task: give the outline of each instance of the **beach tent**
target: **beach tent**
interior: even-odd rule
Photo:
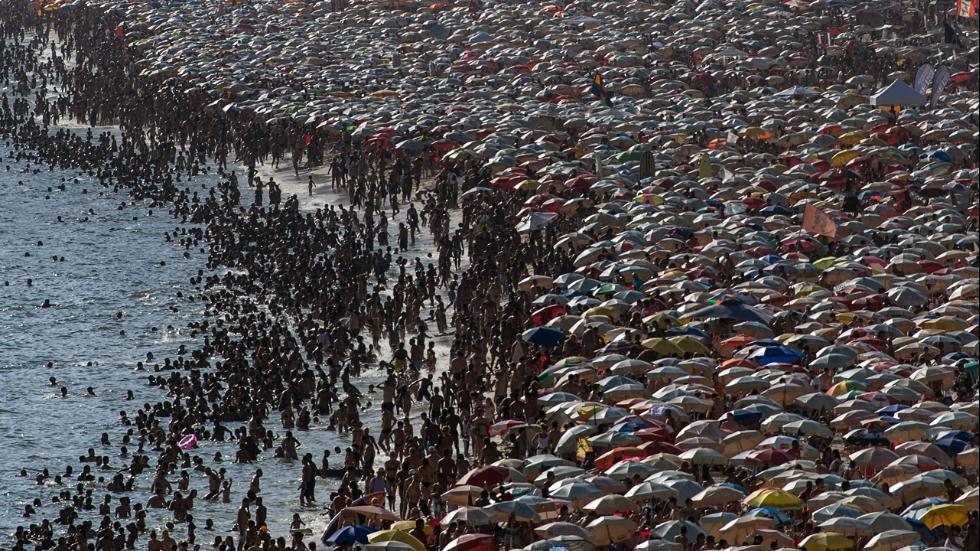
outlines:
[[[870,104],[877,106],[914,106],[926,104],[927,97],[918,92],[901,80],[896,80],[891,84],[879,91],[870,98]]]

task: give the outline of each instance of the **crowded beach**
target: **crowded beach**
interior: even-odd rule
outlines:
[[[173,215],[175,229],[164,238],[208,263],[193,281],[204,315],[190,326],[201,345],[139,362],[160,400],[155,404],[120,403],[124,442],[96,434],[76,465],[22,465],[22,476],[37,481],[37,497],[22,505],[24,522],[0,547],[55,550],[632,551],[862,551],[963,550],[980,546],[978,479],[978,297],[978,35],[975,3],[739,0],[590,2],[230,1],[163,2],[2,0],[0,133],[22,163],[76,172],[111,192]],[[289,525],[276,525],[263,499],[262,463],[287,463],[295,472]],[[224,526],[197,514],[194,500],[226,504],[236,521]],[[345,449],[311,449],[309,434],[333,433]],[[249,482],[228,479],[226,464],[256,466]],[[189,185],[202,174],[214,175],[214,186]]]

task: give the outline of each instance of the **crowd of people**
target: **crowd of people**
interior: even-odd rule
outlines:
[[[933,42],[943,14],[932,4],[872,14],[849,3],[558,4],[542,8],[495,2],[424,8],[443,15],[424,19],[422,7],[397,3],[42,4],[5,0],[0,53],[0,131],[23,162],[78,172],[153,208],[168,208],[178,224],[166,239],[209,262],[195,279],[206,314],[191,326],[202,344],[141,363],[162,401],[119,414],[128,428],[120,465],[90,448],[78,465],[21,473],[59,490],[24,507],[28,523],[11,536],[14,549],[128,549],[484,551],[502,549],[634,550],[807,549],[975,548],[978,543],[977,454],[977,33],[954,28],[948,45]],[[202,69],[196,23],[225,26],[214,42],[275,34],[289,21],[361,22],[328,40],[357,43],[374,21],[365,14],[393,17],[404,39],[391,59],[358,67],[328,51],[289,70],[269,61],[244,71],[231,60]],[[234,491],[221,461],[251,464],[266,456],[296,462],[297,504],[331,521],[312,539],[299,512],[281,534],[271,528],[259,467],[244,493]],[[911,65],[952,54],[945,103],[869,108],[866,96]],[[315,208],[262,172],[286,160],[310,196],[327,191],[313,174],[325,168],[338,202]],[[194,518],[195,498],[238,505],[234,527]],[[328,96],[314,94],[315,68],[346,63],[351,74]],[[306,451],[299,440],[315,425],[337,433],[348,449]],[[505,35],[541,50],[539,60],[492,45]],[[621,24],[610,47],[588,41],[596,26]],[[216,170],[220,183],[204,191],[186,186],[189,177]],[[118,126],[119,132],[67,129],[67,121]],[[384,372],[384,383],[365,389],[359,377],[372,368]],[[499,31],[490,39],[461,32],[478,22]],[[209,451],[209,443],[235,441],[233,459]],[[581,36],[543,24],[560,16],[583,31]],[[523,8],[543,23],[539,30],[515,17]],[[134,504],[126,494],[148,487],[150,500]],[[381,409],[378,427],[363,422],[368,408]],[[184,18],[182,10],[205,10],[206,19]],[[155,524],[153,510],[168,510],[166,522]],[[792,33],[761,34],[774,23]],[[448,336],[451,344],[442,356],[435,343]],[[561,39],[569,50],[550,55]]]

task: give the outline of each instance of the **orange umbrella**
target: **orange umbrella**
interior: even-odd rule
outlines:
[[[598,457],[595,461],[595,467],[605,470],[609,468],[613,465],[624,459],[631,458],[644,458],[651,454],[637,447],[629,446],[622,447],[618,447]]]

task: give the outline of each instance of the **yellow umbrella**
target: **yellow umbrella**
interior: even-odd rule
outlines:
[[[596,405],[588,405],[578,408],[576,411],[581,419],[586,420],[590,419],[597,414],[607,408],[606,406]]]
[[[641,345],[645,348],[664,356],[671,355],[679,355],[683,353],[678,347],[668,340],[663,338],[652,338],[642,341]]]
[[[933,329],[943,331],[960,331],[965,330],[969,327],[969,323],[960,318],[951,316],[943,316],[938,318],[923,320],[917,322],[917,326],[922,329]]]
[[[856,145],[860,143],[863,139],[867,137],[867,133],[862,131],[852,131],[838,136],[838,141],[842,144],[850,146]]]
[[[644,317],[641,322],[648,325],[655,325],[664,328],[677,326],[681,323],[676,317],[664,312],[660,312]]]
[[[693,354],[709,354],[710,352],[707,346],[697,339],[689,335],[682,335],[680,336],[672,337],[668,340],[683,352]]]
[[[369,543],[378,543],[388,541],[397,541],[411,546],[416,551],[427,551],[426,546],[421,542],[409,533],[397,530],[385,530],[372,533],[368,535],[368,539]]]
[[[515,189],[528,192],[532,191],[536,191],[540,188],[541,184],[539,181],[531,179],[525,179],[516,185]]]
[[[836,167],[840,167],[844,166],[851,161],[859,156],[858,152],[854,150],[845,150],[840,152],[833,156],[831,160],[831,166]]]
[[[952,525],[961,526],[969,521],[968,509],[963,505],[957,504],[941,504],[932,507],[919,519],[931,529],[943,525],[954,526]]]
[[[796,496],[783,490],[762,488],[753,492],[743,500],[744,503],[753,507],[769,507],[791,509],[801,508],[803,504],[802,500]]]
[[[807,551],[829,551],[847,549],[854,547],[854,542],[841,534],[832,532],[822,532],[811,535],[800,541],[799,546]]]
[[[393,523],[388,529],[393,530],[404,532],[411,532],[416,526],[416,522],[413,520],[404,520]],[[423,528],[423,532],[429,536],[432,532],[432,526],[428,524],[424,524]]]

